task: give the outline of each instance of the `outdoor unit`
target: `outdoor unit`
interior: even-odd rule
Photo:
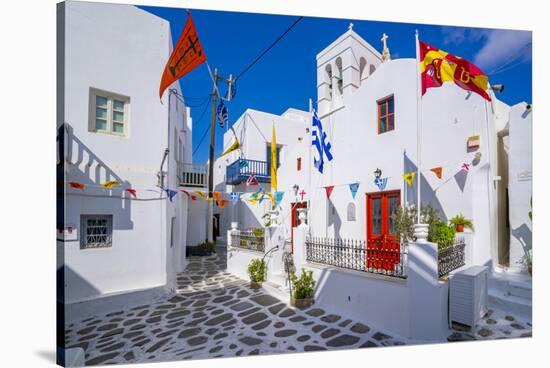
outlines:
[[[485,266],[473,266],[457,272],[451,276],[450,280],[449,321],[450,326],[454,322],[469,326],[473,329],[478,322],[487,312],[487,306],[488,268]]]

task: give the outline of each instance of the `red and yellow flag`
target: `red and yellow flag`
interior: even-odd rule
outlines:
[[[171,54],[165,67],[162,77],[159,90],[159,97],[162,97],[163,93],[171,84],[179,79],[204,62],[206,57],[190,14],[188,13],[188,19],[176,45]]]
[[[489,87],[488,82],[488,77],[475,65],[467,60],[451,54],[423,42],[419,41],[421,78],[422,82],[422,94],[423,96],[428,88],[439,87],[446,82],[453,82],[458,86],[463,89],[477,93],[487,100],[492,101],[487,92]]]

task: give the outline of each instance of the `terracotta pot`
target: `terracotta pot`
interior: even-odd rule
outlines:
[[[291,306],[301,309],[304,309],[309,307],[314,304],[314,299],[312,298],[296,299],[293,297],[292,296],[290,302]]]
[[[250,288],[253,289],[258,289],[262,287],[262,283],[260,282],[261,283],[253,282],[251,280],[250,284]]]
[[[464,230],[464,224],[458,224],[454,227],[456,227],[456,232],[463,232]]]

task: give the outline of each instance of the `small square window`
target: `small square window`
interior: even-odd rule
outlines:
[[[112,223],[113,215],[81,215],[81,240],[80,249],[88,249],[112,247]]]
[[[378,134],[384,133],[388,131],[394,130],[395,126],[394,125],[394,97],[393,95],[380,100],[377,102],[378,108]]]
[[[95,132],[110,133],[116,135],[126,136],[128,132],[128,122],[129,102],[130,102],[129,98],[116,94],[105,91],[90,88],[91,115],[90,131]]]

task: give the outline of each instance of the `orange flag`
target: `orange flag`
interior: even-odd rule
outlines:
[[[77,189],[84,190],[85,186],[83,183],[77,182],[68,182],[69,185],[73,188]]]
[[[443,178],[442,177],[442,167],[437,167],[430,169],[430,171],[434,172],[439,179]]]
[[[159,97],[162,98],[163,92],[173,83],[185,75],[204,62],[206,58],[204,51],[198,37],[193,21],[189,12],[187,12],[188,18],[184,28],[174,49],[165,67],[162,77],[159,90]]]
[[[212,191],[212,196],[213,196],[215,200],[217,205],[221,207],[221,193],[219,192],[214,191],[213,193]]]
[[[230,201],[226,199],[222,199],[220,204],[219,205],[222,210],[225,206],[225,205]]]

